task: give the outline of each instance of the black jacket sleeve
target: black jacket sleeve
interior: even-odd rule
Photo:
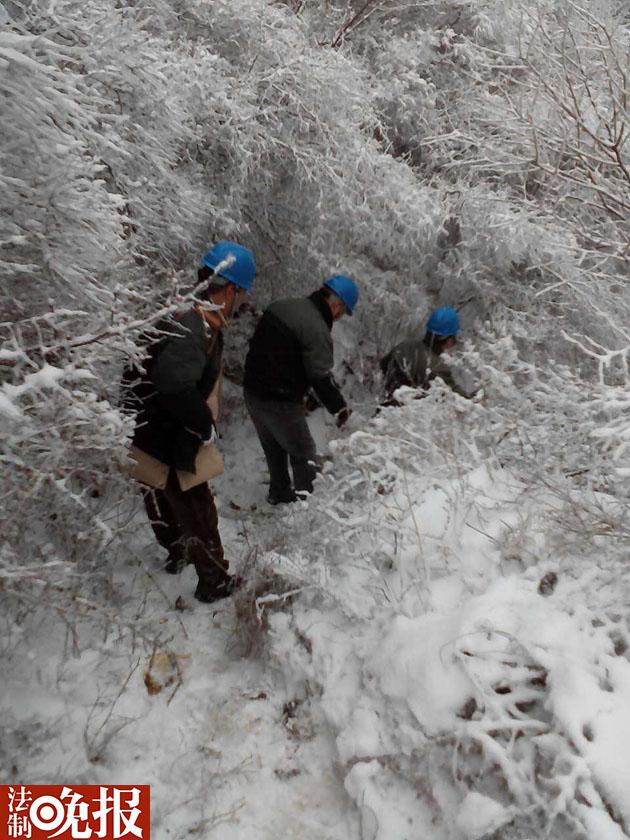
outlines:
[[[345,400],[332,374],[332,368],[334,363],[333,344],[330,329],[333,320],[329,314],[327,321],[328,306],[323,301],[319,302],[314,294],[309,300],[312,306],[312,310],[306,310],[310,316],[303,321],[299,335],[302,351],[302,360],[308,383],[314,390],[321,402],[330,413],[334,415],[347,405]]]
[[[331,373],[326,375],[318,378],[311,378],[311,384],[321,402],[330,413],[335,415],[347,405],[340,390]]]
[[[165,412],[174,418],[184,427],[202,439],[209,438],[212,430],[213,418],[200,385],[203,381],[208,361],[205,328],[202,323],[198,323],[190,316],[174,326],[175,334],[162,342],[154,357],[151,367],[151,378],[156,390],[158,403]]]
[[[166,395],[158,393],[157,403],[165,412],[177,420],[179,424],[205,441],[210,437],[214,421],[211,410],[200,392],[195,388],[189,388],[181,391]]]

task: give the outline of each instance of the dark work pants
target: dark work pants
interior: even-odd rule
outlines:
[[[146,510],[158,543],[168,550],[171,559],[178,560],[183,564],[190,561],[195,565],[200,584],[207,590],[212,590],[228,583],[229,578],[218,528],[218,517],[213,496],[207,483],[200,484],[185,492],[180,489],[175,470],[171,469],[165,489],[145,490],[143,494]]]
[[[308,426],[304,408],[300,403],[264,401],[245,391],[245,402],[255,427],[266,458],[270,476],[269,495],[279,500],[283,500],[290,496],[292,490],[312,492],[314,479],[317,471],[316,464],[316,447]],[[293,483],[289,473],[289,460],[293,474]]]

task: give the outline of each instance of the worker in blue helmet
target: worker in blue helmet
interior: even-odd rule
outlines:
[[[221,240],[203,256],[197,275],[197,293],[192,306],[157,326],[159,334],[148,348],[144,364],[127,369],[123,382],[126,386],[126,406],[136,412],[133,459],[142,466],[148,458],[169,469],[135,476],[144,484],[144,502],[157,541],[169,552],[164,570],[175,575],[189,562],[194,564],[199,578],[195,593],[197,600],[208,603],[229,595],[235,580],[229,573],[218,528],[218,518],[214,499],[207,482],[200,480],[184,491],[180,485],[182,475],[187,476],[187,483],[192,483],[191,474],[200,478],[198,456],[202,447],[214,439],[216,418],[213,413],[211,396],[220,382],[223,344],[222,329],[242,303],[247,292],[252,288],[256,272],[254,257],[248,249],[234,242]]]
[[[320,288],[308,297],[275,301],[264,311],[251,340],[245,366],[244,389],[245,401],[265,455],[269,472],[268,501],[272,504],[289,503],[312,491],[316,470],[316,448],[306,420],[305,399],[311,388],[322,405],[335,417],[338,428],[343,426],[350,416],[350,410],[332,374],[333,360],[332,324],[344,315],[352,315],[358,301],[359,291],[354,280],[344,275],[335,275],[326,280]]]
[[[455,346],[460,328],[460,317],[453,307],[447,306],[433,310],[427,321],[424,337],[414,337],[399,343],[380,360],[380,366],[384,377],[385,405],[399,405],[393,394],[398,388],[405,386],[426,389],[435,378],[440,378],[456,392],[464,396],[470,396],[454,380],[450,367],[440,355]]]

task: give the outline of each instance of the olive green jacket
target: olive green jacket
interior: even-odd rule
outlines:
[[[396,389],[403,386],[427,388],[433,379],[440,378],[454,391],[463,396],[469,396],[454,380],[450,366],[442,358],[427,347],[423,339],[411,339],[402,342],[395,346],[379,363],[385,379],[385,388],[387,397],[391,398]]]

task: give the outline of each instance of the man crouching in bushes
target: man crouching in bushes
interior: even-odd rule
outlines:
[[[432,380],[439,377],[454,391],[464,397],[473,396],[456,383],[449,365],[441,357],[442,353],[451,349],[455,346],[460,328],[459,314],[451,307],[443,307],[433,311],[428,319],[424,336],[417,336],[397,344],[379,363],[384,378],[385,398],[382,406],[400,406],[393,393],[402,386],[419,388],[426,392]]]
[[[126,406],[137,413],[133,447],[156,461],[165,478],[165,486],[143,490],[144,502],[156,539],[169,553],[165,570],[176,575],[188,561],[194,563],[199,579],[194,598],[207,604],[231,594],[236,579],[229,574],[218,527],[218,516],[213,496],[206,480],[182,491],[177,471],[195,474],[197,455],[202,447],[216,438],[215,421],[207,401],[220,374],[223,345],[222,327],[242,304],[246,291],[252,288],[255,275],[255,261],[250,251],[234,242],[220,241],[203,258],[203,266],[198,273],[199,282],[210,281],[201,296],[221,309],[210,309],[198,304],[160,325],[161,331],[169,333],[152,344],[142,367],[127,368],[122,382],[127,386]]]

